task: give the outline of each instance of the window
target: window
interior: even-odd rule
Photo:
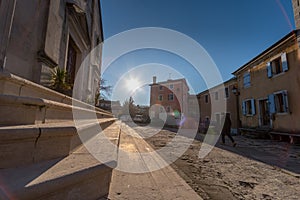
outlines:
[[[172,88],[174,87],[172,83],[169,87],[170,89],[174,89]]]
[[[209,99],[208,101],[208,95],[205,95],[205,103],[208,103]]]
[[[163,99],[163,95],[159,95],[158,98],[159,101],[162,101]]]
[[[229,88],[227,86],[225,89],[225,98],[229,98]]]
[[[171,94],[168,95],[168,99],[169,101],[173,101],[174,100],[174,96],[172,92]]]
[[[269,109],[271,114],[278,113],[287,113],[288,111],[288,98],[287,91],[281,91],[273,94],[269,95],[268,99],[269,105]]]
[[[167,111],[169,113],[171,111],[170,106],[167,106],[166,112]]]
[[[219,96],[217,91],[216,93],[215,91],[215,100],[218,100],[219,99],[218,95]]]
[[[270,79],[273,75],[275,75],[288,71],[288,65],[286,53],[283,53],[281,56],[275,59],[268,63],[267,64],[267,74]]]
[[[163,86],[160,85],[159,88],[159,90],[163,90]]]
[[[244,100],[242,104],[242,109],[243,115],[248,116],[252,116],[256,114],[255,103],[255,99],[247,99],[249,100]]]
[[[244,74],[243,79],[244,87],[250,87],[251,83],[251,81],[250,72],[248,72]]]

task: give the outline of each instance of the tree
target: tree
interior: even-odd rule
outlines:
[[[95,94],[95,107],[97,104],[99,99],[102,98],[109,98],[107,97],[111,95],[112,86],[108,85],[107,86],[107,81],[105,79],[101,78],[100,77],[100,81],[98,83]]]
[[[132,97],[130,97],[128,101],[127,98],[124,102],[122,108],[123,106],[122,110],[122,114],[128,114],[126,115],[130,114],[132,118],[133,117],[134,117],[136,113],[136,106],[134,105],[134,101]]]

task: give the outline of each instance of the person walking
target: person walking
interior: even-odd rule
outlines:
[[[235,148],[236,144],[236,142],[234,140],[231,135],[231,123],[230,114],[228,113],[226,113],[224,121],[224,125],[221,133],[222,139],[222,143],[225,144],[225,136],[227,135],[230,140],[231,140],[232,144]]]

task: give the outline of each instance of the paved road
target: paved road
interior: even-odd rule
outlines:
[[[300,166],[300,147],[281,142],[266,140],[259,140],[251,139],[240,136],[234,137],[238,144],[237,147],[232,147],[230,143],[223,145],[219,144],[211,151],[207,157],[199,159],[198,155],[204,135],[198,135],[197,140],[194,141],[185,153],[181,156],[170,166],[155,172],[136,174],[114,171],[112,184],[109,199],[194,199],[198,198],[207,199],[293,199],[299,199],[300,195],[300,176],[299,172]],[[146,127],[134,127],[135,131],[127,126],[123,126],[123,131],[121,135],[121,146],[124,150],[142,153],[160,149],[168,145],[176,133],[168,130],[162,130]],[[141,156],[143,162],[142,167],[149,165],[145,159]],[[180,146],[180,140],[177,145],[172,144],[174,149]],[[123,159],[123,164],[127,159]]]

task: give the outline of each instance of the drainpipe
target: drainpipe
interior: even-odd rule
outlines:
[[[238,87],[234,86],[233,85],[232,92],[236,97],[236,108],[237,120],[236,118],[237,122],[236,120],[237,126],[237,134],[240,135],[240,131],[239,128],[241,128],[240,116],[240,112],[239,99],[240,91],[239,93]]]
[[[1,1],[0,8],[0,19],[2,19],[2,21],[0,21],[0,69],[1,71],[4,70],[5,66],[6,58],[6,53],[10,37],[13,21],[16,3],[16,0],[10,0],[8,1]]]

